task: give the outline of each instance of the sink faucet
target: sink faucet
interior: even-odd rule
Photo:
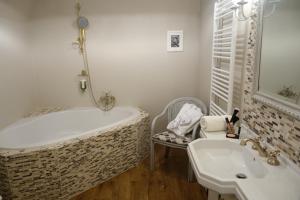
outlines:
[[[246,146],[248,142],[250,142],[254,145],[252,145],[252,149],[256,150],[258,151],[260,156],[265,157],[267,157],[268,154],[265,147],[262,147],[261,143],[260,142],[261,137],[257,137],[259,138],[249,139],[247,139],[241,140],[240,145],[242,146]]]
[[[280,165],[280,161],[278,160],[277,156],[280,155],[280,151],[279,150],[275,150],[270,152],[269,151],[267,159],[267,163],[273,166],[278,166]]]

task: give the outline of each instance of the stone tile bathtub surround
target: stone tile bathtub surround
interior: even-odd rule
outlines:
[[[300,121],[293,118],[279,111],[254,100],[252,96],[253,87],[255,87],[254,81],[255,63],[256,48],[257,26],[257,15],[249,21],[250,31],[248,36],[247,49],[247,55],[245,67],[245,76],[243,104],[243,119],[250,128],[258,134],[267,139],[267,142],[283,151],[288,155],[290,160],[291,160],[300,167]],[[256,0],[253,6],[253,12],[257,13],[258,5],[258,1]]]
[[[37,148],[17,150],[0,150],[0,192],[4,199],[37,200],[68,199],[135,166],[149,154],[149,137],[150,139],[149,116],[146,112],[140,111],[140,115],[135,119],[103,131],[81,136],[64,142]]]

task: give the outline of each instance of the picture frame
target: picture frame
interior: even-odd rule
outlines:
[[[168,31],[167,34],[167,51],[170,52],[182,52],[183,50],[183,31],[181,30],[177,30],[179,31]]]

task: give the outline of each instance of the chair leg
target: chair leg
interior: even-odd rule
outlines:
[[[194,175],[192,167],[190,161],[188,163],[188,182],[192,182],[193,180]]]
[[[150,170],[153,171],[154,170],[155,160],[155,150],[154,146],[155,148],[155,144],[151,139],[150,151],[151,149],[150,156]]]
[[[167,147],[166,145],[165,150],[165,158],[168,158],[169,156],[170,151],[170,147]]]

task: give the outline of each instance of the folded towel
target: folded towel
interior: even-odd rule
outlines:
[[[222,131],[226,130],[226,123],[225,118],[228,117],[229,119],[229,121],[231,117],[228,115],[224,115],[222,116],[206,116],[202,117],[200,121],[201,129],[205,131],[211,132],[216,131]]]
[[[194,125],[199,121],[203,114],[202,115],[201,109],[196,106],[193,104],[185,103],[187,104],[184,104],[174,120],[169,123],[167,127],[167,129],[175,133],[176,135],[184,137],[186,133],[187,133],[192,130]]]

